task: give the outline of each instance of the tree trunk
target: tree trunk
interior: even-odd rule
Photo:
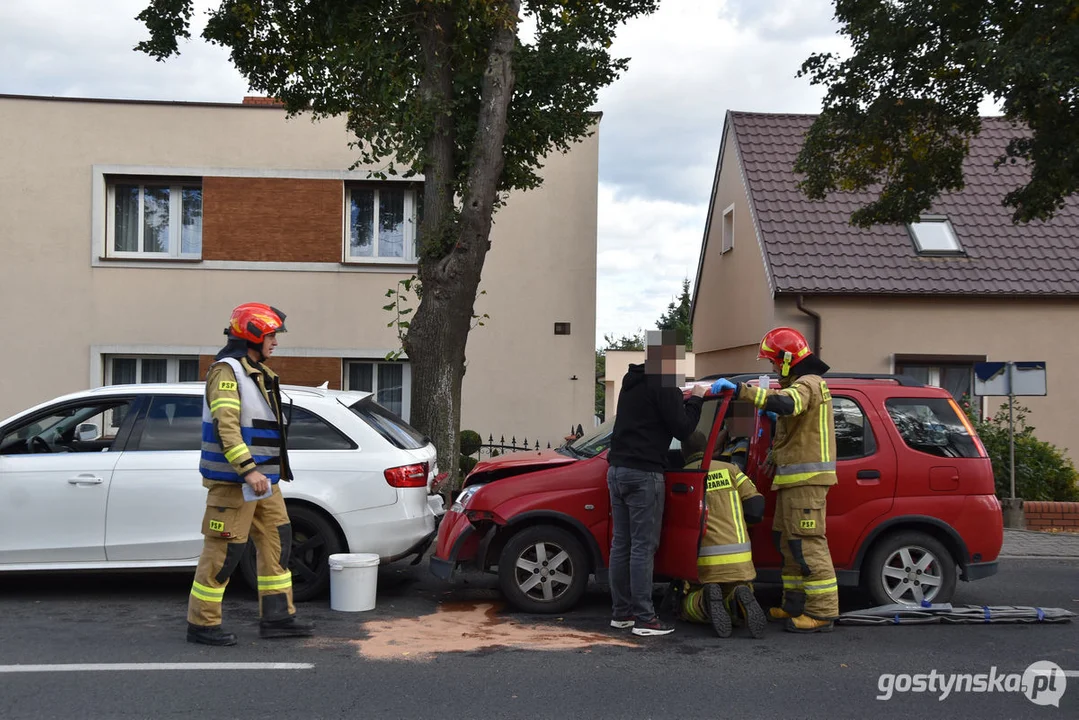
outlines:
[[[437,258],[421,251],[420,272],[422,298],[403,342],[412,367],[411,423],[431,437],[437,449],[440,472],[449,474],[443,486],[450,492],[458,486],[461,393],[467,338],[474,312],[474,303],[489,242],[492,214],[503,167],[502,147],[506,131],[506,116],[513,89],[512,57],[521,0],[506,0],[507,22],[493,35],[482,85],[478,130],[471,153],[471,164],[463,194],[464,202],[456,228],[451,230],[453,166],[452,118],[442,117],[430,143],[425,164],[425,204],[421,235],[426,249],[456,229],[456,241],[450,251]],[[452,73],[447,55],[437,56],[438,40],[446,41],[439,28],[432,26],[424,38],[436,41],[425,47],[429,67],[424,77],[425,87],[447,99],[452,91]],[[443,28],[452,26],[452,22],[432,17],[429,21]]]

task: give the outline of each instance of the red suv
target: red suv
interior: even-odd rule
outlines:
[[[958,578],[968,582],[995,574],[1003,537],[1003,521],[989,458],[973,427],[947,391],[895,375],[827,374],[834,405],[838,484],[828,493],[828,541],[840,586],[862,586],[877,604],[950,601]],[[561,613],[577,604],[591,574],[606,582],[611,535],[606,456],[613,427],[613,418],[585,436],[556,450],[514,453],[479,462],[465,480],[462,490],[441,522],[431,571],[445,580],[462,564],[497,573],[507,601],[522,611]],[[781,556],[772,544],[771,528],[776,496],[763,466],[773,429],[767,416],[759,416],[748,403],[736,402],[727,394],[706,396],[697,430],[708,436],[707,459],[725,435],[728,443],[749,434],[744,469],[767,499],[765,520],[750,529],[758,582],[780,582]],[[696,579],[697,553],[705,525],[704,477],[710,463],[686,471],[678,440],[671,447],[661,542],[655,558],[655,580]],[[729,378],[757,386],[756,374]]]

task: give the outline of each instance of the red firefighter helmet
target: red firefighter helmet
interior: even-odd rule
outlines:
[[[785,377],[789,374],[790,368],[795,366],[811,355],[811,351],[805,337],[797,330],[787,327],[779,327],[771,330],[765,335],[761,343],[757,359],[766,359],[780,366],[780,376]]]
[[[266,334],[287,332],[284,325],[285,317],[284,313],[270,306],[259,303],[246,303],[236,307],[232,313],[227,331],[228,335],[256,344],[260,344],[264,341]]]

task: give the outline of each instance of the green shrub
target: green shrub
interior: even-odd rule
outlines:
[[[472,430],[462,430],[460,433],[460,453],[464,456],[471,456],[478,453],[482,444],[482,438],[478,433]]]
[[[461,455],[459,464],[460,478],[466,477],[471,470],[478,464],[478,459],[463,455]]]
[[[1079,501],[1079,476],[1072,461],[1057,447],[1036,437],[1034,427],[1027,424],[1028,408],[1016,405],[1014,409],[1015,425],[1015,490],[1017,498],[1033,501]],[[998,498],[1005,499],[1011,496],[1010,471],[1008,405],[1003,403],[994,416],[982,420],[974,416],[969,403],[964,401],[963,406],[971,420],[991,459]]]

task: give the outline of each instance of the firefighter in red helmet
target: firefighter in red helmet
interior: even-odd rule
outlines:
[[[259,600],[259,635],[264,638],[310,636],[314,626],[296,619],[292,596],[292,575],[288,567],[292,542],[291,523],[277,482],[292,479],[288,461],[278,376],[264,364],[277,345],[277,334],[285,332],[284,313],[266,304],[246,303],[234,309],[225,333],[229,339],[208,370],[204,401],[200,469],[208,495],[202,526],[204,544],[189,597],[187,641],[218,646],[236,644],[236,636],[221,629],[221,605],[227,584],[240,563],[250,536],[257,549],[257,580]]]
[[[837,581],[826,538],[826,498],[829,488],[837,482],[835,460],[836,451],[832,399],[826,382],[822,377],[830,368],[812,352],[804,336],[793,328],[779,327],[768,332],[761,342],[758,358],[769,360],[778,376],[781,389],[760,388],[721,379],[713,383],[713,391],[734,390],[737,399],[751,401],[760,411],[774,413],[778,416],[770,460],[776,469],[773,485],[777,492],[772,538],[783,557],[783,600],[780,607],[769,609],[770,620],[785,621],[787,630],[794,632],[826,632],[832,630],[839,613]]]

